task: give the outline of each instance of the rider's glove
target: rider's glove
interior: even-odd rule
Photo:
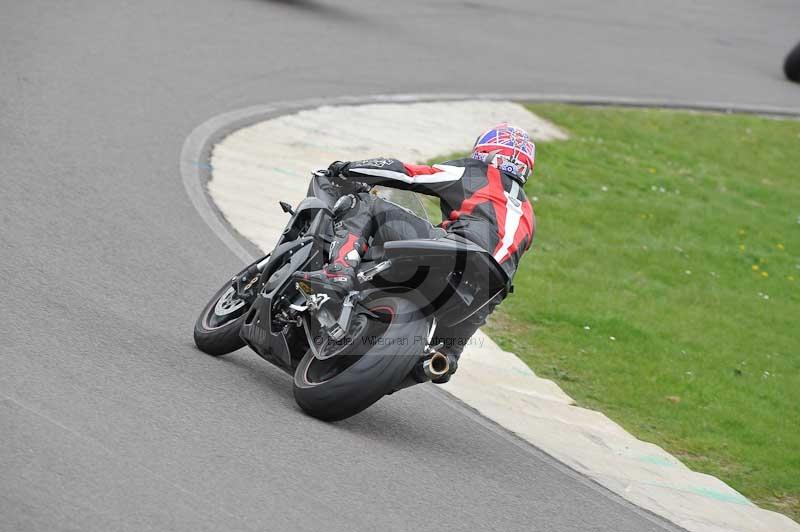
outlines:
[[[355,194],[367,192],[371,191],[371,186],[357,181],[341,178],[334,178],[332,180],[339,188],[343,194]]]
[[[328,170],[328,176],[332,178],[336,178],[340,176],[342,172],[349,163],[341,161],[335,161],[329,165]]]
[[[342,189],[346,193],[356,193],[369,192],[373,186],[350,179],[345,178],[342,174],[349,164],[349,162],[335,161],[328,166],[327,175],[331,180],[331,182]]]

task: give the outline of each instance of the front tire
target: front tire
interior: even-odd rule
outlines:
[[[338,421],[359,413],[396,388],[411,371],[422,355],[424,346],[421,341],[427,334],[428,324],[415,305],[405,298],[387,297],[371,302],[367,305],[372,312],[386,317],[384,322],[370,318],[371,326],[353,341],[349,352],[341,352],[328,360],[319,360],[310,349],[301,360],[294,374],[294,397],[298,405],[309,415],[325,421]],[[359,348],[366,352],[360,353]]]
[[[239,335],[241,327],[250,304],[236,296],[232,279],[222,287],[209,301],[196,321],[194,328],[194,339],[196,347],[205,353],[214,356],[222,356],[244,347],[245,343]],[[233,279],[237,278],[248,270],[243,270]]]

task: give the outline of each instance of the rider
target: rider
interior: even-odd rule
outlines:
[[[318,289],[345,293],[353,288],[356,281],[356,270],[368,246],[370,237],[384,241],[445,236],[442,231],[466,239],[490,252],[511,279],[516,271],[521,258],[531,245],[535,229],[535,219],[532,207],[522,188],[533,170],[536,147],[523,129],[503,123],[488,130],[477,138],[470,157],[431,166],[406,164],[392,158],[378,158],[352,162],[336,161],[328,167],[328,177],[332,182],[357,193],[360,183],[378,185],[422,193],[440,198],[443,221],[438,229],[393,203],[369,194],[349,194],[351,205],[343,216],[330,250],[331,261],[320,270],[309,272],[296,272],[295,277],[317,285]],[[448,381],[467,342],[506,294],[502,293],[465,321],[451,327],[441,326],[436,332],[436,341],[446,344],[440,351],[450,359],[450,373],[434,381],[440,383]]]

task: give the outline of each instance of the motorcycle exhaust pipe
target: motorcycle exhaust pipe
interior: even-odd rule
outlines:
[[[449,361],[448,357],[436,351],[432,356],[424,361],[422,367],[425,374],[429,379],[433,380],[445,375],[449,372]]]
[[[435,352],[432,356],[416,366],[411,372],[390,394],[409,387],[428,381],[446,374],[449,370],[449,361],[447,357],[441,353]]]

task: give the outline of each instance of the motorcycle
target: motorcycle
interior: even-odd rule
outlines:
[[[298,405],[309,415],[329,422],[344,419],[364,410],[387,394],[445,375],[450,370],[447,357],[437,351],[443,346],[433,344],[438,324],[454,325],[471,316],[503,290],[508,290],[509,278],[488,252],[465,239],[442,233],[441,237],[381,242],[373,240],[357,271],[358,287],[341,298],[316,292],[305,282],[292,280],[293,272],[317,270],[326,264],[336,225],[352,203],[351,192],[330,184],[325,170],[313,172],[307,197],[295,208],[281,201],[281,209],[291,217],[273,250],[234,276],[219,289],[200,314],[194,328],[194,342],[201,351],[213,356],[225,355],[245,346],[294,377],[293,394]],[[370,193],[366,184],[355,195]]]

